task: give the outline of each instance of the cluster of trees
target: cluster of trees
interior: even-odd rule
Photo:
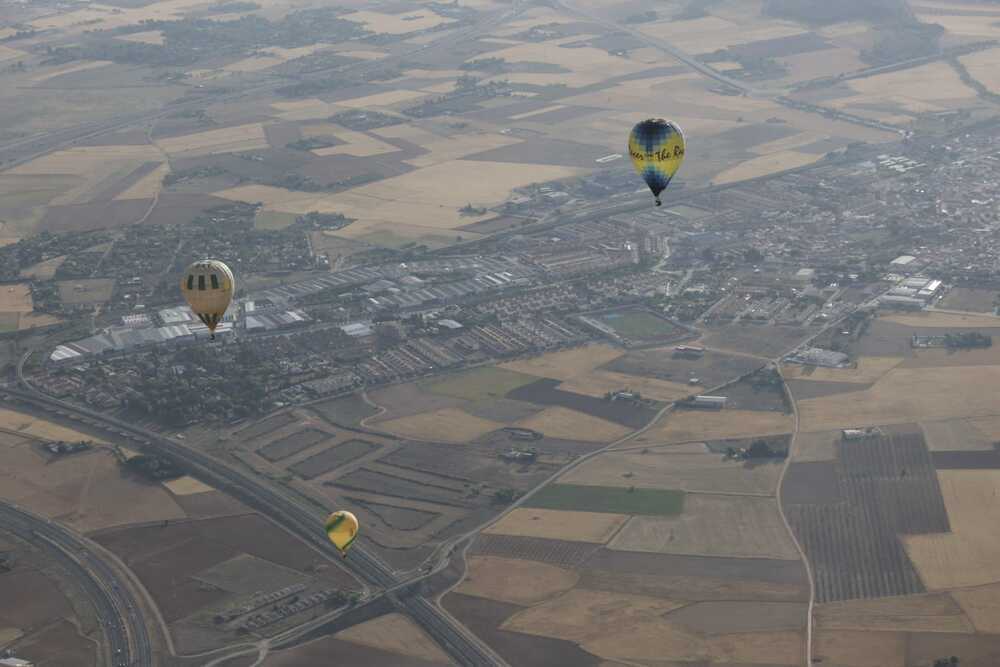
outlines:
[[[170,461],[153,456],[143,455],[139,455],[126,460],[124,464],[126,468],[139,474],[145,478],[152,481],[158,481],[175,478],[182,476],[184,472]]]
[[[946,334],[944,337],[945,346],[950,349],[984,348],[992,346],[992,337],[988,335],[977,332],[967,332],[955,334]]]
[[[36,235],[20,240],[16,243],[0,247],[0,280],[12,281],[17,279],[21,270],[48,259],[81,251],[86,248],[106,242],[112,237],[106,231],[69,233],[57,235],[44,231]]]
[[[471,70],[489,72],[503,72],[507,67],[507,62],[504,58],[496,57],[487,57],[473,60],[462,64],[460,68],[464,70]]]

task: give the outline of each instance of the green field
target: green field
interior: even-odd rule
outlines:
[[[683,509],[685,494],[681,491],[669,490],[608,487],[566,484],[554,484],[544,488],[526,502],[526,506],[545,509],[661,516],[671,516],[679,514]]]
[[[601,321],[612,328],[621,335],[627,338],[637,340],[661,338],[670,335],[676,331],[676,327],[670,322],[645,311],[626,311],[622,312],[607,313],[597,316]]]
[[[16,312],[0,312],[0,333],[4,333],[18,330],[20,314]]]
[[[520,387],[538,381],[538,377],[494,367],[481,367],[430,381],[419,383],[420,388],[436,394],[473,401],[501,398],[511,391]]]

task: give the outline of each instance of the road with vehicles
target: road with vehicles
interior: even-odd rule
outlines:
[[[339,553],[322,531],[325,510],[308,501],[228,466],[210,456],[178,442],[121,420],[40,393],[24,380],[23,367],[28,355],[23,355],[17,369],[23,389],[5,388],[1,395],[6,402],[20,402],[41,410],[128,438],[156,455],[173,461],[205,482],[229,494],[273,521],[323,554],[342,563],[368,586],[381,591],[400,589],[422,577],[404,580],[373,553],[360,544],[351,549],[349,557],[341,561]],[[388,595],[395,605],[410,616],[461,665],[490,667],[507,665],[501,658],[446,612],[418,595],[399,590]]]
[[[0,143],[0,171],[10,169],[55,151],[66,149],[104,135],[139,127],[144,127],[157,120],[185,111],[190,111],[254,96],[258,97],[273,94],[277,89],[296,83],[320,80],[335,75],[360,77],[367,73],[387,70],[397,65],[411,63],[416,58],[433,54],[434,50],[453,48],[458,43],[478,38],[492,31],[500,25],[514,18],[528,8],[522,1],[516,0],[511,7],[483,14],[479,20],[457,31],[445,31],[440,37],[423,45],[407,49],[381,59],[337,66],[294,77],[278,78],[259,85],[253,85],[225,95],[202,95],[192,99],[182,99],[165,105],[163,109],[135,114],[121,114],[108,118]]]
[[[58,524],[30,513],[16,505],[0,501],[0,530],[12,533],[49,553],[80,586],[93,605],[105,636],[109,653],[106,664],[116,667],[153,667],[151,642],[137,602],[123,581],[91,548],[88,542]]]

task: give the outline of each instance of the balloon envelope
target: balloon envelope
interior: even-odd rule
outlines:
[[[213,334],[231,302],[235,287],[235,280],[232,272],[226,264],[217,260],[201,260],[190,265],[182,276],[181,290],[190,308],[209,329]]]
[[[351,512],[345,511],[335,511],[327,519],[325,523],[325,529],[328,537],[333,544],[344,554],[354,541],[360,528],[357,519]]]
[[[685,142],[683,134],[677,125],[664,119],[647,119],[636,124],[630,134],[628,144],[629,154],[636,172],[642,177],[656,198],[656,204],[660,204],[659,195],[668,185],[683,161],[685,152]]]

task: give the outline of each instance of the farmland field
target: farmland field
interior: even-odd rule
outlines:
[[[474,416],[456,408],[444,408],[439,410],[378,422],[378,428],[404,437],[420,440],[441,442],[466,443],[504,426],[504,424]]]
[[[585,542],[491,534],[480,534],[469,551],[471,556],[489,556],[507,559],[517,559],[535,561],[565,568],[577,568],[598,549],[598,545]]]
[[[963,610],[950,595],[938,593],[866,600],[852,600],[823,604],[816,607],[816,623],[821,630],[846,630],[973,633],[975,629]]]
[[[782,522],[774,499],[745,496],[715,496],[704,494],[687,494],[683,513],[675,518],[633,517],[609,545],[610,549],[688,555],[717,556],[748,558],[796,559],[798,554]]]
[[[484,531],[487,534],[504,534],[531,537],[601,543],[606,543],[625,523],[628,519],[627,515],[618,514],[538,509],[518,508]]]
[[[574,571],[543,563],[486,556],[474,556],[469,559],[467,573],[461,584],[454,590],[465,595],[488,598],[514,604],[531,605],[574,588],[580,576]]]
[[[982,313],[992,313],[996,304],[997,290],[957,287],[951,290],[938,304],[939,309],[954,310]]]
[[[684,507],[684,495],[682,491],[643,488],[627,489],[615,487],[587,486],[572,484],[553,484],[547,486],[530,498],[526,505],[533,508],[587,512],[599,512],[617,514],[632,514],[656,516],[671,516],[681,513]]]
[[[547,408],[516,423],[515,426],[534,430],[542,433],[551,438],[603,443],[614,441],[628,434],[630,429],[600,418],[594,417],[587,413],[556,406]]]
[[[391,613],[351,627],[336,634],[337,639],[343,640],[389,652],[448,665],[449,657],[428,636],[407,617],[398,613]]]
[[[646,443],[677,443],[753,436],[776,435],[790,432],[794,429],[791,416],[780,413],[725,409],[721,410],[679,410],[668,414],[655,426],[634,440],[630,445]]]

